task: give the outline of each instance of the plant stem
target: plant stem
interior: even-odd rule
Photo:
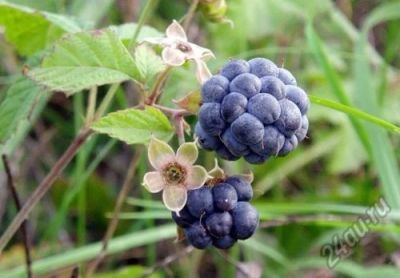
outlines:
[[[89,265],[84,277],[91,277],[96,270],[98,266],[104,258],[107,253],[108,244],[110,240],[113,236],[117,227],[119,220],[118,216],[120,212],[131,187],[133,179],[135,175],[136,167],[142,153],[142,148],[138,148],[135,153],[132,159],[128,168],[128,171],[121,189],[118,195],[117,201],[113,212],[113,216],[108,226],[105,234],[102,241],[102,247],[101,251],[92,263]]]
[[[32,262],[30,250],[30,243],[28,235],[27,226],[27,220],[24,220],[21,227],[21,232],[23,240],[24,246],[25,256],[27,271],[27,277],[29,278],[33,277],[32,269],[31,264],[32,266]],[[6,155],[2,155],[3,162],[5,170],[7,177],[7,183],[10,190],[15,203],[15,205],[18,211],[22,210],[21,209],[21,202],[15,186],[14,180],[10,169],[8,160]]]
[[[113,98],[116,93],[118,88],[120,85],[120,83],[115,83],[110,86],[105,96],[96,113],[95,114],[95,119],[97,119],[101,117],[106,111]]]
[[[89,125],[94,119],[95,112],[97,99],[97,86],[93,87],[92,87],[89,94],[89,98],[87,112],[85,122],[86,125]]]
[[[199,3],[199,0],[192,0],[192,2],[186,15],[182,24],[182,26],[186,32],[188,32],[187,31],[192,20],[194,16],[196,10]]]
[[[132,38],[129,43],[128,49],[132,49],[135,45],[138,37],[140,33],[141,29],[145,22],[145,21],[150,14],[153,10],[158,2],[158,0],[147,0],[147,2],[138,20],[137,26],[136,27],[135,32]]]
[[[155,80],[155,84],[153,87],[149,96],[145,102],[146,104],[150,105],[154,105],[161,94],[161,91],[172,68],[173,67],[169,66],[161,73],[160,73],[156,81]]]
[[[37,204],[49,190],[55,181],[60,175],[64,169],[69,163],[73,158],[81,146],[92,133],[91,129],[84,128],[78,134],[64,153],[55,164],[47,175],[28,199],[6,230],[0,239],[0,256],[2,251],[24,221],[26,219],[27,219],[30,213]]]

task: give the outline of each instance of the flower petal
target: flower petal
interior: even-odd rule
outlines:
[[[180,66],[184,64],[186,55],[184,53],[177,49],[171,47],[167,47],[163,49],[162,54],[162,58],[165,63],[172,66]]]
[[[185,32],[182,26],[175,20],[173,20],[173,22],[167,27],[166,32],[167,37],[170,38],[186,41],[187,41],[187,37]]]
[[[172,148],[166,143],[154,137],[152,137],[149,144],[148,153],[148,158],[151,165],[157,170],[161,169],[168,163],[174,160],[175,160],[175,154]]]
[[[197,165],[196,165],[192,167],[186,182],[186,187],[189,191],[190,190],[196,189],[202,187],[206,181],[209,177],[209,176],[205,168],[201,166]]]
[[[187,58],[192,59],[200,59],[204,60],[208,58],[215,58],[215,56],[212,51],[206,48],[204,48],[198,45],[193,43],[189,43],[189,45],[192,50],[191,54],[190,52],[190,57]]]
[[[197,160],[198,156],[198,149],[195,142],[190,142],[192,143],[185,143],[180,146],[177,151],[176,156],[176,161],[181,164],[188,166],[191,166]]]
[[[160,172],[154,171],[153,171],[145,174],[143,180],[143,184],[149,192],[154,193],[160,192],[165,186],[165,183],[162,176]]]
[[[200,84],[204,84],[212,75],[208,68],[206,64],[203,60],[199,59],[195,59],[196,67],[196,77]]]
[[[174,211],[179,211],[185,206],[187,199],[187,191],[185,187],[181,186],[166,186],[163,191],[163,200],[164,204],[169,210]]]

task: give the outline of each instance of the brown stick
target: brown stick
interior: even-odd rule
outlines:
[[[21,209],[3,234],[0,239],[0,256],[2,251],[24,221],[26,219],[27,219],[30,213],[37,204],[49,190],[55,181],[60,175],[64,169],[69,163],[73,158],[81,146],[92,133],[91,129],[85,128],[78,134],[64,153],[59,159],[47,175],[32,194]]]
[[[24,220],[20,229],[24,245],[25,256],[27,271],[27,276],[28,278],[32,278],[33,276],[32,269],[31,264],[32,266],[32,262],[30,250],[30,243],[27,230],[27,220]],[[2,155],[2,158],[4,166],[7,176],[7,182],[9,189],[10,190],[15,203],[15,205],[18,211],[22,210],[21,209],[21,202],[15,186],[14,180],[12,174],[9,164],[8,159],[6,155]]]
[[[93,262],[89,265],[84,277],[91,277],[96,270],[98,266],[105,257],[108,246],[109,241],[113,236],[116,230],[119,220],[118,215],[119,217],[120,212],[131,187],[133,179],[135,175],[136,169],[137,164],[141,156],[142,152],[142,148],[138,148],[135,153],[132,159],[128,168],[128,171],[121,189],[118,195],[117,201],[114,209],[112,218],[108,226],[105,234],[102,241],[102,248],[100,252]]]

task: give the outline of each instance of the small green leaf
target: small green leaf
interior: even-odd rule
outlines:
[[[41,11],[38,11],[24,6],[13,4],[0,0],[0,25],[5,26],[5,36],[8,42],[15,46],[18,52],[23,55],[30,55],[40,50],[45,48],[54,41],[60,37],[66,32],[79,32],[81,29],[72,19],[59,15]]]
[[[21,121],[28,118],[39,96],[40,90],[32,81],[23,76],[17,78],[15,82],[11,85],[6,94],[5,99],[1,102],[0,107],[0,143],[4,143],[17,129]]]
[[[180,99],[174,101],[178,106],[194,114],[197,113],[200,107],[201,100],[201,96],[200,91],[196,90],[197,91],[193,91],[188,94]]]
[[[147,143],[153,135],[158,138],[164,140],[169,140],[173,133],[173,128],[167,118],[160,110],[153,107],[146,107],[146,110],[132,109],[128,109],[110,113],[93,124],[92,129],[97,132],[107,134],[112,137],[116,138],[129,144]]]
[[[134,54],[136,65],[142,76],[145,81],[148,81],[153,78],[156,74],[165,69],[165,66],[162,60],[152,49],[145,45],[141,45],[136,48],[135,55]]]
[[[67,35],[56,43],[53,51],[45,57],[40,68],[27,71],[27,75],[35,81],[53,91],[62,91],[69,95],[88,88],[95,86],[120,82],[131,79],[141,80],[143,77],[137,68],[133,59],[128,51],[113,31],[106,29],[89,32],[83,32]]]

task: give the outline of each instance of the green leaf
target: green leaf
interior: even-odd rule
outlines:
[[[153,107],[146,107],[146,110],[132,109],[128,109],[115,112],[109,114],[95,122],[91,128],[97,132],[107,134],[112,137],[123,141],[129,144],[147,143],[153,135],[158,138],[164,140],[169,140],[173,133],[173,128],[167,118],[160,110]]]
[[[135,23],[126,23],[126,24],[110,26],[110,30],[111,29],[116,32],[116,33],[125,45],[128,46],[128,45],[130,41],[134,36],[138,25]],[[137,42],[141,42],[146,38],[155,38],[162,37],[165,35],[156,29],[152,27],[145,25],[143,25],[140,30],[140,32],[137,38]]]
[[[136,48],[134,56],[136,65],[139,71],[143,77],[144,81],[147,82],[153,78],[156,74],[165,69],[165,66],[162,60],[152,49],[145,45],[141,45]]]
[[[44,58],[41,68],[37,68],[32,70],[27,70],[27,75],[35,81],[53,91],[62,91],[69,95],[88,88],[101,85],[120,82],[131,79],[141,80],[142,76],[138,70],[133,59],[128,51],[113,31],[106,29],[89,32],[83,32],[67,35],[56,43],[53,51]]]
[[[155,272],[151,274],[147,275],[145,275],[147,270],[145,267],[138,265],[133,265],[135,266],[124,267],[116,271],[108,272],[106,273],[94,274],[93,278],[125,278],[138,277],[142,277],[144,274],[146,277],[153,278],[160,278],[165,277],[159,272]]]
[[[5,37],[17,50],[22,55],[30,55],[46,47],[60,37],[66,32],[79,32],[81,29],[72,19],[59,15],[41,11],[38,11],[24,6],[13,4],[0,0],[0,25],[5,26]]]
[[[11,85],[6,94],[5,99],[1,102],[0,107],[0,143],[4,143],[17,129],[22,120],[28,120],[33,107],[40,96],[41,90],[33,82],[25,77],[22,76],[17,78],[15,82]]]

